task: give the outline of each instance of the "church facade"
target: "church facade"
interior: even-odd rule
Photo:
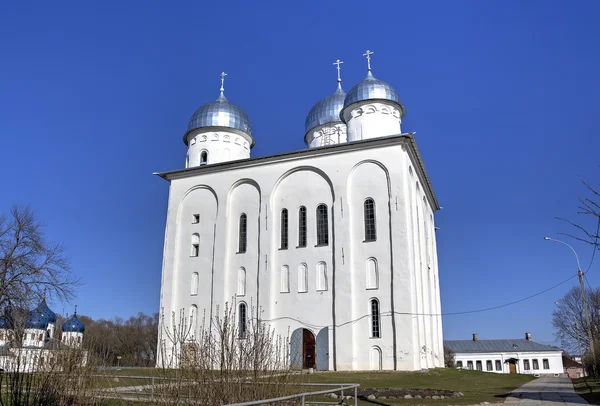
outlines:
[[[222,85],[220,98],[202,106],[193,114],[183,139],[188,148],[185,168],[157,174],[170,182],[161,289],[161,333],[169,329],[173,314],[183,312],[190,325],[189,342],[199,335],[201,315],[212,316],[227,304],[235,303],[240,331],[250,318],[269,324],[279,336],[289,337],[289,357],[293,367],[323,370],[416,370],[444,365],[434,213],[439,207],[414,138],[400,131],[405,109],[392,86],[372,76],[368,51],[369,67],[367,77],[346,94],[341,87],[338,62],[338,87],[332,95],[316,103],[306,118],[304,139],[308,149],[252,159],[249,154],[255,140],[247,114],[225,98]],[[164,359],[173,345],[159,332],[159,364],[177,365],[175,359]]]

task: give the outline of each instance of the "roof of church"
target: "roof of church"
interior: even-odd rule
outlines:
[[[26,323],[26,328],[41,329],[45,329],[49,323],[56,323],[56,315],[48,306],[45,299],[43,299],[36,309],[32,310],[29,314],[28,319]]]
[[[444,340],[444,346],[450,349],[456,353],[482,353],[505,352],[528,352],[563,351],[559,348],[554,346],[537,343],[526,339],[498,339],[496,340]]]
[[[383,81],[376,79],[372,74],[370,70],[365,79],[354,86],[350,89],[345,98],[343,107],[345,109],[352,104],[368,100],[387,100],[396,103],[400,108],[402,117],[404,117],[406,113],[405,107],[400,103],[400,99],[395,89],[389,84]],[[342,113],[340,113],[341,118],[343,119]]]
[[[317,127],[322,125],[331,123],[342,122],[340,118],[340,112],[344,104],[346,94],[343,90],[339,82],[335,92],[331,95],[318,101],[311,109],[308,114],[305,121],[305,134]]]
[[[355,141],[312,148],[254,158],[242,159],[217,163],[213,164],[156,173],[153,174],[169,181],[190,176],[195,176],[201,174],[222,171],[245,167],[249,167],[269,163],[287,158],[291,159],[309,157],[316,155],[325,154],[340,153],[347,150],[351,151],[358,149],[364,150],[369,147],[376,147],[387,144],[400,143],[408,141],[414,154],[420,170],[424,177],[422,184],[432,202],[431,203],[434,210],[439,210],[440,208],[431,183],[427,175],[423,161],[413,136],[414,133],[408,133]]]

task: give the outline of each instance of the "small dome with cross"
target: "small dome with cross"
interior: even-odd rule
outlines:
[[[394,88],[386,82],[376,79],[369,69],[369,71],[365,79],[352,87],[345,97],[343,110],[356,103],[367,100],[386,100],[394,102],[399,106],[402,113],[402,117],[404,117],[406,111],[404,106],[400,102],[398,94]],[[339,117],[343,117],[342,112]]]
[[[346,94],[342,89],[339,83],[336,91],[331,95],[319,101],[312,107],[307,116],[305,122],[305,134],[319,126],[332,123],[341,123],[340,112],[344,105],[344,101]]]

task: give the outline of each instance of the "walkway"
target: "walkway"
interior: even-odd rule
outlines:
[[[505,404],[512,406],[556,406],[557,404],[570,405],[583,405],[588,404],[585,400],[575,393],[570,379],[565,377],[543,377],[532,381],[514,390],[505,400]]]

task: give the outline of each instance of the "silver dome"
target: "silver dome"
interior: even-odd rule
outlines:
[[[317,127],[325,124],[341,122],[340,117],[340,112],[344,105],[346,94],[341,87],[339,82],[335,93],[319,101],[312,107],[307,116],[305,122],[305,134]]]
[[[376,79],[369,70],[365,79],[352,87],[345,97],[343,110],[355,103],[366,100],[387,100],[399,104],[403,118],[406,112],[404,107],[400,102],[399,96],[393,87],[387,83]],[[342,113],[340,113],[340,117],[342,117]]]
[[[251,123],[246,113],[238,106],[228,101],[222,92],[218,99],[212,102],[206,103],[196,110],[190,118],[186,133],[184,135],[184,144],[188,144],[187,136],[190,132],[196,129],[206,127],[223,127],[235,129],[243,132],[251,136]]]

